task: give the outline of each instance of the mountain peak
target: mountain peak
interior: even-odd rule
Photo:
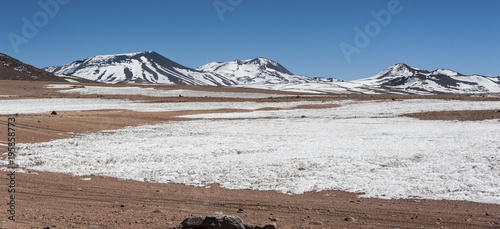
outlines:
[[[411,74],[411,69],[408,65],[399,63],[399,64],[394,65],[384,70],[375,76],[374,78],[380,79],[398,75],[407,76]]]
[[[162,55],[154,51],[142,51],[144,52],[139,52],[128,54],[131,55],[146,55],[144,56],[153,55],[161,56],[163,57]]]
[[[277,62],[270,59],[269,59],[262,57],[258,57],[253,59],[248,60],[249,62],[260,63],[270,63],[277,64]]]
[[[398,63],[388,68],[389,69],[391,69],[395,71],[399,71],[412,70],[412,71],[419,70],[423,70],[421,69],[417,69],[419,68],[412,67],[404,63]]]
[[[150,50],[152,51],[147,51],[135,52],[131,53],[115,54],[116,55],[128,55],[130,56],[135,55],[150,54],[158,54],[157,52]]]
[[[398,63],[394,65],[391,67],[404,68],[402,67],[407,68],[411,68],[411,67],[404,63]]]
[[[99,60],[112,58],[121,57],[132,57],[137,56],[154,55],[161,55],[153,51],[143,51],[143,52],[125,53],[117,54],[101,55],[97,55],[86,59],[92,59]]]
[[[500,80],[488,77],[478,75],[466,76],[452,70],[446,69],[438,69],[431,72],[426,70],[411,67],[403,63],[398,63],[386,69],[373,77],[354,81],[362,85],[366,88],[376,88],[377,90],[399,92],[420,94],[447,93],[477,93],[496,92],[500,91]]]
[[[243,64],[252,65],[258,65],[258,69],[260,72],[269,71],[274,71],[279,72],[290,75],[294,75],[290,71],[277,62],[270,59],[265,58],[261,57],[256,58],[244,61]]]
[[[384,70],[373,77],[370,78],[381,79],[383,79],[389,77],[389,78],[398,77],[407,77],[416,75],[420,73],[429,73],[429,71],[417,68],[411,67],[404,63],[398,63]]]
[[[197,70],[219,74],[244,85],[255,84],[273,84],[296,83],[329,82],[335,81],[334,79],[316,78],[312,78],[305,76],[296,75],[292,73],[276,61],[258,56],[257,58],[244,60],[236,60],[225,62],[214,62],[198,67]]]

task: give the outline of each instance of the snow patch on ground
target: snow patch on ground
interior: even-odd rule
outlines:
[[[181,183],[198,186],[206,186],[217,183],[226,188],[236,189],[274,190],[286,193],[301,193],[313,190],[341,190],[353,192],[364,192],[366,197],[448,199],[500,203],[500,160],[498,156],[500,141],[500,122],[496,120],[468,122],[450,121],[425,121],[397,116],[403,113],[435,110],[486,109],[498,108],[500,102],[477,102],[434,100],[407,100],[403,101],[343,101],[341,107],[321,110],[310,110],[306,109],[273,111],[274,119],[240,120],[201,120],[129,127],[114,131],[82,135],[74,138],[34,144],[21,144],[17,161],[21,166],[36,170],[68,173],[81,176],[102,175],[128,179],[170,183]],[[237,103],[241,105],[257,105],[252,103]],[[190,106],[189,102],[175,106]]]
[[[322,83],[302,83],[298,84],[294,83],[280,84],[274,84],[252,85],[238,85],[234,87],[242,87],[263,89],[284,91],[295,92],[307,93],[322,94],[329,94],[327,93],[338,94],[340,93],[345,94],[359,93],[372,94],[376,94],[373,89],[367,89],[361,84],[353,81],[349,82],[345,82],[339,81],[340,82]]]
[[[288,118],[300,117],[305,114],[309,118],[331,118],[340,119],[363,118],[374,118],[393,117],[408,113],[412,113],[432,111],[449,111],[472,110],[477,110],[498,109],[500,106],[500,101],[486,101],[482,102],[478,101],[430,100],[417,99],[415,100],[389,101],[352,101],[348,100],[338,101],[334,101],[341,106],[327,109],[307,110],[293,110],[265,111],[242,112],[213,114],[208,114],[186,115],[181,117],[190,118],[223,119],[234,118],[261,118],[265,117]]]
[[[61,91],[67,93],[79,93],[83,95],[93,94],[110,95],[140,95],[156,97],[176,97],[180,95],[184,97],[213,97],[236,98],[258,98],[279,97],[294,96],[292,95],[275,94],[253,93],[225,92],[220,92],[200,91],[180,89],[172,90],[160,90],[152,88],[132,87],[116,87],[94,86],[87,86],[84,88],[75,88],[67,90]]]
[[[0,100],[0,114],[33,113],[41,113],[55,111],[101,110],[108,109],[126,109],[141,112],[156,112],[169,111],[192,110],[236,109],[256,109],[268,107],[285,108],[292,108],[299,105],[316,104],[323,104],[320,102],[313,102],[301,101],[285,103],[268,103],[246,102],[201,102],[179,103],[144,103],[136,101],[113,99],[96,99],[58,98],[52,99],[26,99]],[[336,103],[334,102],[327,102],[330,104]]]
[[[406,118],[354,119],[304,119],[292,121],[285,119],[233,121],[202,121],[182,122],[126,128],[118,131],[114,134],[91,134],[76,138],[58,140],[47,143],[24,145],[17,160],[21,165],[36,170],[69,173],[80,176],[101,175],[130,179],[170,183],[170,182],[201,186],[219,183],[223,188],[238,189],[275,190],[280,192],[297,194],[313,190],[341,190],[355,192],[365,192],[367,197],[395,198],[418,198],[472,200],[500,203],[500,176],[498,169],[500,162],[497,155],[500,142],[499,125],[497,121],[471,122],[422,121]],[[136,144],[146,139],[148,144]]]
[[[67,84],[49,84],[51,85],[46,85],[45,88],[58,89],[66,89],[75,87],[77,85]]]
[[[112,109],[119,109],[135,103],[131,101],[121,100],[90,99],[79,99],[61,98],[56,99],[26,99],[4,100],[0,100],[0,108],[1,106],[0,114],[32,113],[40,113],[54,111],[66,111],[89,110]]]

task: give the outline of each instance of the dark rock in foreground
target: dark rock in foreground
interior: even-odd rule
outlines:
[[[181,228],[186,229],[196,228],[203,229],[245,229],[245,226],[242,221],[240,217],[223,213],[224,212],[216,212],[216,213],[203,217],[195,217],[187,218],[180,224]]]
[[[264,229],[273,229],[277,228],[275,224],[268,224],[263,227],[250,225],[251,224],[244,224],[240,217],[233,215],[226,214],[222,212],[217,212],[210,215],[202,217],[193,217],[187,218],[180,224],[179,224],[178,228],[187,229]]]

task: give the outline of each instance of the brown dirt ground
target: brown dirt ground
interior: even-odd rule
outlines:
[[[427,112],[417,113],[405,114],[404,116],[416,118],[423,120],[448,120],[471,121],[478,121],[490,119],[500,119],[500,106],[498,110],[480,110],[470,111],[472,110],[466,111],[447,111]]]
[[[161,184],[93,176],[89,182],[70,175],[39,172],[39,175],[27,174],[18,174],[16,178],[18,189],[16,196],[17,203],[16,222],[10,222],[4,209],[1,214],[2,228],[39,228],[55,226],[59,228],[87,228],[95,226],[99,228],[170,228],[175,226],[187,217],[207,215],[217,211],[238,215],[247,223],[258,225],[272,223],[271,218],[275,218],[278,228],[451,228],[499,228],[500,210],[499,205],[466,202],[462,201],[410,200],[386,200],[367,198],[358,198],[356,194],[336,191],[310,192],[300,195],[287,195],[272,191],[228,190],[222,189],[215,185],[209,188],[199,188],[176,184]],[[323,225],[310,225],[310,221],[321,221]],[[349,222],[344,220],[348,216],[353,217],[357,220]],[[8,183],[7,177],[2,175],[2,183]],[[5,196],[3,203],[8,202]],[[243,212],[237,213],[240,208]],[[1,208],[6,208],[4,203]]]
[[[286,195],[272,191],[232,190],[221,189],[216,184],[209,188],[200,188],[176,184],[162,184],[118,179],[107,177],[93,176],[89,182],[67,174],[39,172],[39,175],[29,174],[16,174],[16,223],[8,220],[7,208],[8,196],[7,187],[9,176],[1,176],[4,189],[0,206],[0,228],[41,228],[54,226],[60,228],[170,228],[175,226],[186,217],[206,215],[218,211],[239,215],[247,223],[262,225],[275,222],[279,228],[500,228],[500,205],[459,201],[402,199],[398,200],[388,200],[368,198],[358,198],[356,193],[348,193],[337,191],[310,192],[300,195]],[[78,133],[96,132],[131,126],[169,121],[189,121],[175,116],[189,114],[213,113],[214,111],[137,112],[125,110],[101,110],[97,111],[58,111],[58,115],[42,114],[21,114],[16,117],[17,143],[45,142],[54,139],[71,137]],[[59,93],[53,89],[44,89],[44,82],[25,82],[23,86],[20,82],[0,81],[0,91],[4,94],[14,94],[24,98],[71,97],[76,95]],[[490,111],[431,112],[415,114],[408,114],[407,116],[423,119],[456,120],[471,120],[498,119],[500,112]],[[332,100],[347,99],[401,99],[424,98],[478,100],[499,100],[496,98],[446,95],[421,97],[385,95],[335,95],[328,98]],[[296,108],[307,109],[317,109],[333,107],[317,105]],[[221,109],[215,112],[243,112],[252,110]],[[178,98],[154,98],[155,101],[166,100],[181,102]],[[288,99],[278,99],[282,101],[319,98],[298,98],[294,95]],[[7,116],[0,116],[0,126],[6,126]],[[7,136],[7,128],[0,128],[0,136]],[[199,87],[206,90],[226,90],[223,88]],[[312,225],[310,221],[321,221],[324,225]],[[356,221],[344,221],[347,216],[355,217]],[[199,101],[195,98],[179,98],[190,101]],[[31,88],[36,91],[24,90],[18,88]],[[0,151],[6,152],[6,147],[1,146]],[[6,139],[1,138],[0,142],[4,144]],[[238,213],[239,208],[244,212]]]

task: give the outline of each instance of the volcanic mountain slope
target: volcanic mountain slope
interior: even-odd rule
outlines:
[[[204,72],[186,67],[179,64],[153,51],[142,52],[126,54],[108,55],[97,56],[77,61],[61,66],[44,68],[44,70],[51,72],[76,76],[95,81],[109,83],[143,82],[152,83],[180,84],[199,85],[233,85],[237,83],[220,75],[208,72]]]
[[[45,81],[66,82],[66,80],[51,73],[42,70],[30,65],[24,63],[16,59],[4,54],[0,53],[0,80],[15,80],[38,81]]]
[[[386,69],[373,77],[354,81],[350,81],[356,84],[360,84],[358,87],[370,89],[376,91],[409,93],[414,94],[420,94],[453,93],[496,93],[500,92],[500,77],[489,77],[477,75],[463,75],[452,70],[444,69],[440,69],[430,72],[431,71],[411,67],[405,64],[400,63]]]
[[[197,68],[197,70],[216,73],[224,76],[236,82],[241,85],[270,84],[299,83],[328,82],[339,81],[335,79],[319,78],[313,78],[305,76],[296,75],[292,73],[280,64],[272,60],[259,57],[259,58],[244,60],[236,60],[225,62],[213,62]]]

